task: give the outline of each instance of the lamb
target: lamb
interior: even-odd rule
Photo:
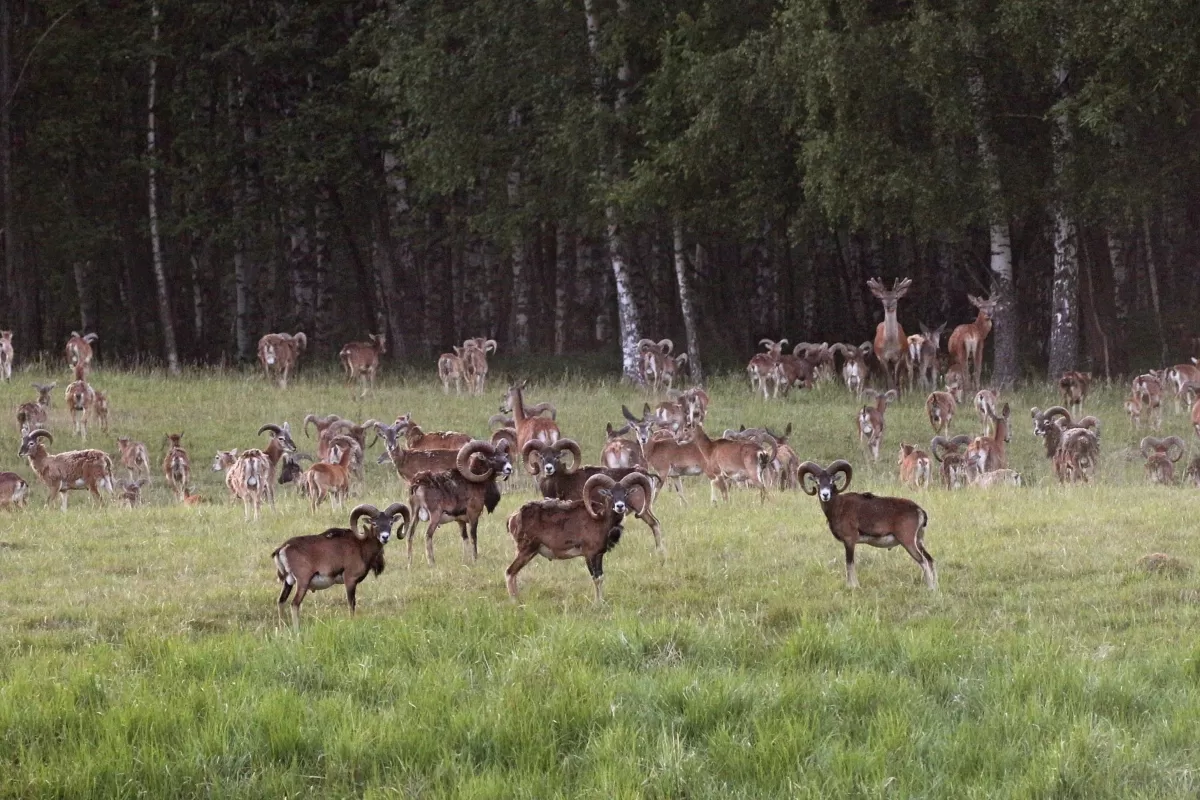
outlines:
[[[456,395],[461,393],[462,382],[467,378],[467,371],[463,356],[463,348],[454,345],[454,353],[443,353],[439,358],[437,366],[439,378],[443,385],[444,394],[448,394],[450,382],[454,382]],[[470,391],[472,387],[468,378],[468,390]]]
[[[857,348],[850,345],[841,343],[835,344],[831,347],[831,353],[841,353],[845,359],[841,371],[844,383],[850,391],[856,395],[860,395],[869,377],[869,370],[866,363],[867,354],[873,354],[873,346],[871,342],[865,342]]]
[[[419,519],[429,521],[426,533],[426,555],[429,566],[434,564],[432,536],[443,520],[458,521],[464,549],[464,559],[473,563],[477,558],[477,534],[479,519],[485,508],[490,514],[500,502],[500,491],[496,483],[497,476],[507,481],[513,470],[507,445],[503,443],[495,446],[483,441],[472,441],[457,453],[454,469],[437,472],[420,472],[412,480],[410,486],[410,506]],[[408,543],[408,564],[411,569],[412,555],[412,537]]]
[[[132,440],[127,437],[118,437],[117,444],[120,451],[120,461],[127,469],[132,480],[136,480],[141,477],[149,477],[150,469],[148,461],[148,451],[144,443]]]
[[[404,538],[412,519],[411,511],[404,503],[396,502],[381,511],[369,504],[360,504],[351,511],[349,528],[330,528],[320,534],[290,538],[271,554],[282,589],[277,602],[281,620],[284,606],[295,587],[296,593],[291,602],[291,616],[294,631],[299,632],[299,609],[308,590],[319,591],[338,583],[344,584],[351,616],[356,614],[356,588],[372,571],[377,577],[385,568],[383,550],[390,537],[395,516],[403,519],[396,533],[399,538]],[[364,518],[367,523],[360,528],[358,522]]]
[[[94,393],[94,401],[92,409],[95,418],[99,425],[102,432],[107,433],[109,429],[108,424],[108,417],[109,411],[108,398],[106,393],[96,390]]]
[[[47,410],[52,406],[50,393],[57,385],[57,381],[47,385],[33,383],[33,387],[38,393],[38,399],[33,402],[24,403],[19,406],[16,417],[19,429],[23,435],[34,428],[45,424],[47,420]]]
[[[122,493],[120,499],[127,504],[131,509],[141,503],[141,489],[149,482],[145,477],[134,481],[123,481],[121,485],[122,489]]]
[[[1020,473],[1011,469],[1000,469],[991,471],[979,473],[970,485],[980,488],[993,488],[999,486],[1011,486],[1018,487],[1022,486],[1023,480]]]
[[[652,488],[649,477],[636,471],[618,482],[603,474],[594,475],[584,484],[582,500],[543,500],[528,502],[508,517],[507,527],[516,547],[516,557],[506,570],[506,585],[511,599],[517,600],[517,575],[537,554],[554,561],[583,556],[594,584],[596,603],[603,602],[603,557],[620,541],[624,516],[632,507],[639,516],[651,516]],[[641,490],[641,508],[636,507],[636,488]]]
[[[41,439],[53,444],[53,436],[46,429],[34,429],[23,436],[18,456],[28,459],[31,466],[50,491],[47,500],[47,506],[58,496],[63,511],[67,509],[67,491],[87,488],[98,503],[104,504],[99,490],[104,488],[111,496],[114,492],[113,467],[111,458],[103,451],[92,449],[72,451],[49,455]]]
[[[1089,392],[1092,379],[1091,372],[1069,371],[1063,374],[1058,383],[1065,404],[1075,413],[1081,413],[1084,403]]]
[[[598,474],[606,475],[616,481],[620,481],[630,474],[636,473],[647,474],[643,468],[609,468],[591,465],[581,465],[582,455],[577,443],[569,439],[560,439],[555,444],[547,446],[535,440],[528,442],[522,456],[526,468],[538,481],[538,488],[544,498],[562,500],[583,500],[584,486],[591,477]],[[636,516],[644,521],[651,530],[657,552],[663,553],[662,535],[660,523],[649,510],[650,503],[646,502]],[[563,457],[569,453],[571,458],[568,464]],[[538,457],[532,457],[535,451]]]
[[[1006,446],[1011,439],[1010,418],[1010,405],[1005,403],[999,415],[993,415],[994,433],[989,436],[976,437],[967,450],[967,461],[975,467],[977,472],[982,473],[1008,468]]]
[[[169,446],[162,465],[164,474],[169,485],[180,500],[184,500],[190,480],[190,459],[186,450],[181,445],[183,433],[175,434],[167,433],[166,438]]]
[[[13,472],[3,471],[0,475],[0,508],[11,509],[25,508],[28,502],[29,490],[29,485],[21,476]]]
[[[996,414],[998,400],[998,396],[997,392],[990,389],[980,389],[976,394],[974,400],[974,406],[980,417],[981,423],[985,432],[990,432],[992,419]]]
[[[846,558],[847,583],[850,588],[858,588],[853,552],[858,543],[889,549],[897,545],[902,545],[920,567],[930,590],[937,589],[937,573],[934,559],[922,542],[929,515],[918,504],[903,498],[879,497],[869,493],[847,493],[853,474],[851,465],[843,460],[836,460],[825,470],[811,460],[800,465],[799,472],[803,491],[818,497],[830,531],[844,546]],[[839,488],[837,479],[840,474],[845,480]]]

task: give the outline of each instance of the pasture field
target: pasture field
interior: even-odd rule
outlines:
[[[299,429],[306,412],[388,420],[409,411],[423,427],[485,433],[506,376],[501,360],[483,398],[444,396],[430,372],[382,376],[374,395],[359,403],[334,373],[304,368],[285,393],[255,374],[198,372],[173,381],[147,372],[95,371],[92,383],[111,394],[111,432],[88,442],[112,452],[121,433],[146,441],[159,462],[164,432],[184,430],[197,491],[215,501],[193,509],[172,504],[157,466],[146,508],[95,507],[77,491],[66,514],[41,507],[47,492],[18,460],[15,422],[0,424],[0,468],[17,470],[35,486],[29,510],[0,515],[0,797],[740,797],[1195,797],[1200,790],[1199,491],[1146,485],[1118,388],[1100,390],[1088,407],[1104,421],[1102,479],[1090,486],[1058,487],[1029,424],[1029,407],[1057,402],[1049,387],[1014,395],[1010,461],[1032,484],[1022,489],[908,492],[895,482],[897,444],[931,438],[920,395],[909,395],[889,412],[883,460],[869,466],[856,447],[853,398],[837,385],[771,403],[752,397],[743,380],[715,380],[708,428],[793,422],[795,450],[820,463],[847,456],[856,468],[853,489],[915,495],[931,515],[926,544],[938,561],[941,590],[931,594],[906,553],[858,548],[859,591],[845,588],[842,547],[830,536],[815,498],[775,492],[766,504],[741,489],[728,505],[710,506],[706,482],[688,482],[688,506],[666,491],[656,501],[669,553],[660,561],[643,524],[631,519],[621,544],[606,558],[606,603],[597,607],[583,561],[535,561],[520,574],[522,604],[508,601],[502,573],[514,554],[503,520],[533,493],[526,478],[480,526],[480,562],[464,566],[455,524],[438,532],[436,567],[426,566],[419,540],[412,569],[405,569],[404,542],[388,544],[388,570],[361,585],[357,620],[349,619],[341,586],[308,596],[298,639],[277,621],[271,551],[286,538],[347,522],[326,505],[315,518],[290,489],[260,523],[245,523],[209,465],[217,448],[258,446],[260,424],[290,420],[300,449],[314,447]],[[531,382],[527,397],[556,403],[560,425],[593,463],[622,402],[640,407],[644,395],[608,380],[565,375]],[[75,447],[62,401],[65,369],[23,370],[0,389],[4,410],[32,397],[29,381],[57,377],[51,452]],[[394,472],[374,464],[379,445],[368,455],[367,485],[356,499],[379,505],[402,498]],[[1164,430],[1195,442],[1182,415],[1168,415]],[[1150,571],[1138,559],[1156,551],[1172,556],[1167,569]],[[964,407],[952,432],[975,432],[979,419]]]

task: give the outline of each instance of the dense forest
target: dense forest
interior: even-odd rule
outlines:
[[[384,330],[395,358],[423,358],[471,335],[496,337],[502,355],[605,352],[632,372],[637,339],[670,337],[691,351],[693,367],[744,363],[762,336],[861,343],[883,314],[864,284],[869,277],[914,279],[899,316],[908,327],[973,319],[967,293],[999,297],[994,337],[996,381],[1078,367],[1114,374],[1194,353],[1200,303],[1200,9],[1186,0],[707,0],[2,0],[0,16],[0,166],[4,267],[0,280],[0,325],[13,329],[19,357],[59,349],[71,329],[97,331],[101,357],[180,363],[248,360],[265,331],[304,330],[317,357],[331,357],[345,340]]]

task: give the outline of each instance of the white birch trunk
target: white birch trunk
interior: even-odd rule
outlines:
[[[190,257],[192,291],[193,321],[195,338],[198,344],[203,342],[205,330],[203,305],[202,274],[200,259],[193,253]]]
[[[148,209],[153,266],[160,323],[162,327],[165,353],[170,374],[179,374],[180,370],[173,322],[159,232],[157,198],[156,149],[156,114],[157,56],[155,52],[150,59],[149,74],[147,129],[148,195]],[[151,4],[152,27],[152,46],[156,51],[159,39],[159,12],[157,3]]]
[[[696,310],[693,292],[687,270],[683,227],[679,220],[675,220],[673,226],[673,250],[675,274],[687,342],[688,366],[691,382],[696,385],[702,385],[704,381],[696,317]]]
[[[989,264],[992,275],[992,295],[997,301],[993,319],[994,356],[992,381],[997,387],[1006,388],[1014,384],[1018,376],[1018,354],[1019,310],[1016,302],[1010,229],[1009,223],[1000,209],[1003,197],[999,163],[987,121],[987,92],[982,75],[977,68],[971,68],[968,79],[978,156],[982,166],[988,188],[990,260]]]
[[[638,362],[637,343],[640,338],[640,322],[629,269],[624,256],[621,232],[615,205],[608,199],[605,208],[605,231],[608,254],[611,264],[617,300],[622,356],[622,369],[624,377],[634,382],[640,382],[641,378]],[[604,108],[603,85],[599,47],[599,21],[595,11],[595,0],[584,0],[588,43],[592,66],[595,97],[598,112]],[[627,56],[622,58],[618,68],[616,96],[613,111],[619,121],[626,109],[630,69]],[[620,153],[615,153],[608,164],[601,158],[601,172],[602,184],[609,174],[618,172],[620,168]],[[618,0],[618,15],[627,13],[627,0]],[[600,318],[597,318],[597,333],[600,334]]]
[[[1107,244],[1112,270],[1114,311],[1119,332],[1125,331],[1128,318],[1129,309],[1127,301],[1128,270],[1124,242],[1120,234],[1116,233],[1110,229],[1107,234]]]
[[[1056,112],[1052,138],[1053,156],[1057,195],[1053,205],[1054,231],[1054,262],[1052,286],[1048,376],[1056,380],[1063,372],[1076,369],[1078,362],[1079,336],[1079,268],[1075,222],[1063,198],[1065,175],[1073,146],[1073,136],[1066,110]],[[1068,74],[1064,66],[1060,65],[1055,68],[1054,78],[1061,96]]]

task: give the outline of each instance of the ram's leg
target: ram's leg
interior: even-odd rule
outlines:
[[[354,617],[356,614],[356,591],[357,583],[354,578],[347,576],[345,580],[345,588],[351,616]]]
[[[469,523],[470,561],[472,564],[476,563],[478,555],[477,540],[477,530],[479,522],[479,518],[477,514]],[[465,536],[467,529],[467,523],[460,523]],[[466,549],[466,543],[464,539],[464,552]]]
[[[433,545],[433,537],[442,517],[442,512],[438,511],[431,515],[429,526],[427,527],[425,545],[427,560],[427,564],[431,566],[435,565]]]
[[[537,554],[537,549],[526,549],[524,550],[519,550],[514,560],[506,570],[506,586],[511,599],[515,601],[518,598],[516,577],[518,572],[532,560]]]
[[[927,559],[923,547],[914,539],[906,543],[902,543],[905,549],[914,560],[920,567],[929,589],[936,589],[936,578],[931,561]]]
[[[846,559],[847,585],[851,588],[858,588],[859,586],[856,574],[854,558],[855,542],[844,542],[845,555]]]
[[[294,631],[298,634],[300,630],[300,606],[308,590],[310,578],[299,581],[296,588],[296,592],[291,603],[291,615]]]
[[[586,557],[587,567],[593,579],[595,591],[595,602],[599,604],[603,602],[603,583],[604,579],[603,570],[603,553],[595,554],[597,555]]]
[[[660,523],[649,509],[646,509],[635,515],[640,519],[650,528],[655,542],[655,550],[665,558],[666,554],[662,539],[662,535]]]

